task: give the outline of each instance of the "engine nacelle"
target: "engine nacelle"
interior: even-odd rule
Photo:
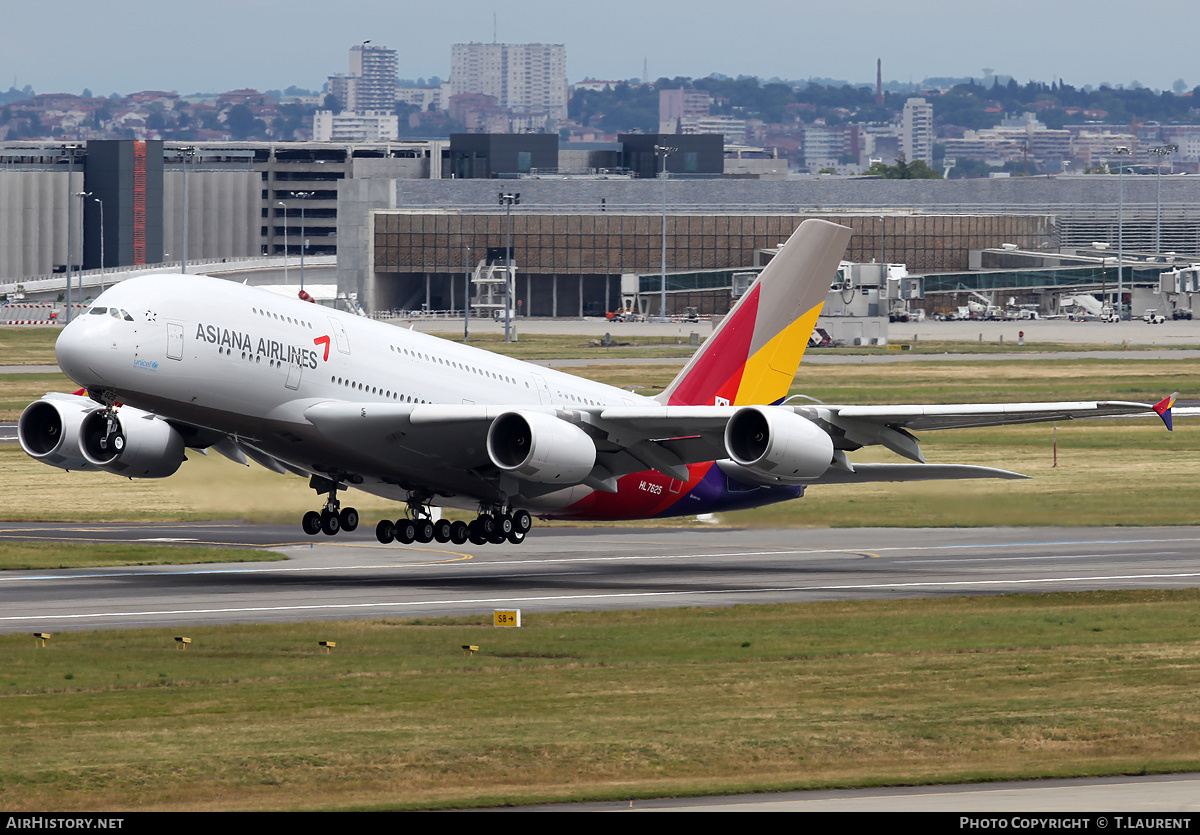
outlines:
[[[787,409],[767,406],[751,406],[738,410],[727,423],[724,437],[727,454],[735,463],[774,482],[796,483],[820,477],[830,466],[833,456],[833,442],[829,435],[812,422]]]
[[[18,421],[18,438],[23,449],[27,454],[43,463],[66,470],[95,470],[94,466],[84,458],[79,443],[81,423],[89,414],[99,409],[98,405],[90,399],[82,396],[65,395],[48,395],[31,404],[24,409]]]
[[[539,412],[514,411],[502,414],[493,421],[488,431],[487,446],[489,457],[497,467],[525,479],[540,483],[566,485],[578,484],[590,474],[597,458],[593,440],[577,426],[551,415]]]
[[[103,410],[94,411],[84,417],[79,430],[79,446],[84,458],[99,469],[131,478],[162,478],[174,474],[185,459],[185,443],[183,437],[166,422],[149,413],[125,406],[118,410],[110,428],[109,418]]]

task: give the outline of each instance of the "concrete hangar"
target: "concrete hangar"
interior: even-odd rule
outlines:
[[[386,143],[197,143],[151,142],[0,144],[0,283],[52,273],[66,265],[67,217],[74,212],[73,263],[99,267],[99,195],[103,195],[105,265],[178,261],[182,248],[185,193],[189,221],[188,260],[298,255],[302,226],[308,254],[336,254],[338,291],[356,294],[366,310],[462,308],[463,275],[480,261],[503,257],[507,224],[498,193],[521,193],[521,203],[510,210],[519,314],[577,316],[617,309],[630,288],[652,299],[648,311],[656,313],[665,208],[668,313],[690,308],[719,313],[730,304],[731,273],[753,267],[805,217],[827,217],[854,228],[849,259],[907,264],[910,274],[954,274],[942,292],[963,290],[973,251],[1006,247],[1044,252],[1105,242],[1115,252],[1120,211],[1126,252],[1174,251],[1179,258],[1200,259],[1200,177],[1162,177],[1161,220],[1154,177],[1124,177],[1122,200],[1116,177],[1015,178],[1006,180],[894,181],[832,177],[779,177],[774,159],[723,161],[719,136],[632,135],[617,143],[561,144],[553,134],[477,135]],[[141,148],[143,176],[133,169],[105,185],[101,169]],[[1044,280],[1008,277],[1004,292],[1037,289]],[[654,146],[674,148],[666,157],[667,179],[654,178],[663,161]],[[68,195],[93,194],[73,206]]]
[[[526,315],[577,316],[618,309],[632,288],[649,298],[648,311],[658,313],[665,203],[668,314],[694,307],[701,313],[720,313],[730,305],[731,273],[761,264],[762,250],[776,247],[804,217],[823,217],[853,228],[848,260],[906,264],[910,275],[947,275],[947,281],[931,282],[924,303],[927,312],[955,308],[966,290],[997,291],[1053,306],[1057,293],[1102,284],[1105,269],[1045,270],[1024,274],[1017,263],[1003,264],[1004,276],[978,271],[970,253],[984,250],[1057,252],[1107,243],[1110,260],[1117,250],[1119,209],[1116,178],[1076,177],[946,181],[894,181],[850,178],[745,179],[675,176],[666,179],[528,176],[517,180],[375,180],[344,184],[339,193],[339,289],[355,293],[371,310],[461,308],[464,276],[486,258],[503,258],[507,228],[506,208],[498,203],[499,193],[520,193],[521,203],[510,210],[518,311]],[[1155,183],[1147,177],[1126,179],[1123,211],[1127,282],[1135,259],[1146,267],[1157,249],[1172,251],[1177,259],[1200,259],[1200,177],[1163,181],[1161,234],[1156,219]],[[884,316],[888,309],[877,298],[867,307]],[[1110,264],[1106,276],[1114,286],[1116,271]]]

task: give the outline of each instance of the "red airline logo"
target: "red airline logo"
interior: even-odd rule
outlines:
[[[324,352],[323,361],[328,361],[329,353],[330,338],[327,334],[313,339],[314,345],[324,345]]]

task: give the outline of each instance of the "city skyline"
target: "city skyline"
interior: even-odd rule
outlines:
[[[247,87],[264,90],[294,86],[319,91],[330,74],[344,70],[346,49],[365,40],[397,50],[400,78],[449,77],[452,43],[482,42],[565,44],[568,80],[641,78],[702,77],[714,73],[788,79],[837,78],[856,84],[874,84],[875,58],[883,58],[884,79],[915,83],[931,77],[983,77],[985,68],[1022,82],[1062,80],[1077,87],[1138,84],[1168,91],[1178,78],[1190,89],[1200,83],[1183,49],[1145,49],[1145,37],[1158,21],[1173,31],[1191,31],[1200,20],[1200,9],[1181,0],[1166,0],[1140,17],[1112,0],[1056,4],[1014,0],[1001,13],[942,0],[930,0],[899,16],[895,4],[863,0],[849,16],[843,7],[800,8],[780,0],[753,0],[739,5],[737,17],[712,0],[647,4],[616,0],[593,13],[572,11],[550,0],[460,1],[452,18],[437,8],[362,0],[334,18],[325,17],[328,5],[296,0],[282,14],[277,3],[213,1],[199,14],[164,19],[161,6],[141,0],[119,0],[97,19],[95,4],[63,0],[48,27],[43,13],[25,3],[8,10],[0,41],[0,88],[30,86],[39,93],[79,92],[88,87],[96,96],[156,89],[205,94]],[[1133,30],[1140,34],[1136,45],[1125,36]]]

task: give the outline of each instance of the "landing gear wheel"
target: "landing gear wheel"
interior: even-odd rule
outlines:
[[[493,544],[503,544],[507,539],[508,534],[502,530],[501,526],[497,525],[492,534],[488,537],[488,541]]]
[[[312,536],[316,536],[321,532],[322,526],[322,519],[321,514],[315,511],[310,511],[305,513],[302,519],[302,528],[305,534]]]
[[[432,521],[425,519],[415,521],[415,537],[417,542],[422,543],[428,543],[433,541],[435,532]]]
[[[337,514],[325,512],[320,515],[320,522],[321,530],[327,535],[332,536],[337,534],[340,529],[340,522]]]
[[[411,520],[405,519],[399,519],[394,526],[396,540],[404,544],[411,544],[416,538],[416,527]]]
[[[354,531],[357,527],[359,523],[359,515],[356,509],[352,507],[342,508],[339,514],[340,529],[350,532]]]
[[[496,521],[491,515],[482,515],[475,520],[475,524],[480,535],[488,540],[496,530]]]
[[[396,533],[395,528],[392,522],[388,520],[382,520],[377,524],[376,531],[376,537],[379,542],[383,544],[388,544],[394,541]]]
[[[526,534],[515,529],[507,535],[507,541],[512,544],[517,545],[523,544]]]
[[[483,531],[482,519],[477,519],[468,524],[468,538],[471,543],[477,545],[482,545],[487,544],[488,538]]]
[[[496,523],[497,531],[505,537],[514,529],[514,523],[512,517],[506,514],[498,513],[493,516]]]
[[[459,520],[452,523],[450,529],[450,541],[456,545],[461,545],[467,542],[469,535],[469,527],[467,523]]]
[[[524,509],[516,510],[512,515],[513,525],[515,530],[523,534],[528,533],[532,525],[532,520],[530,514]]]
[[[440,543],[445,543],[451,541],[451,532],[452,526],[449,521],[443,519],[434,523],[434,539]]]

